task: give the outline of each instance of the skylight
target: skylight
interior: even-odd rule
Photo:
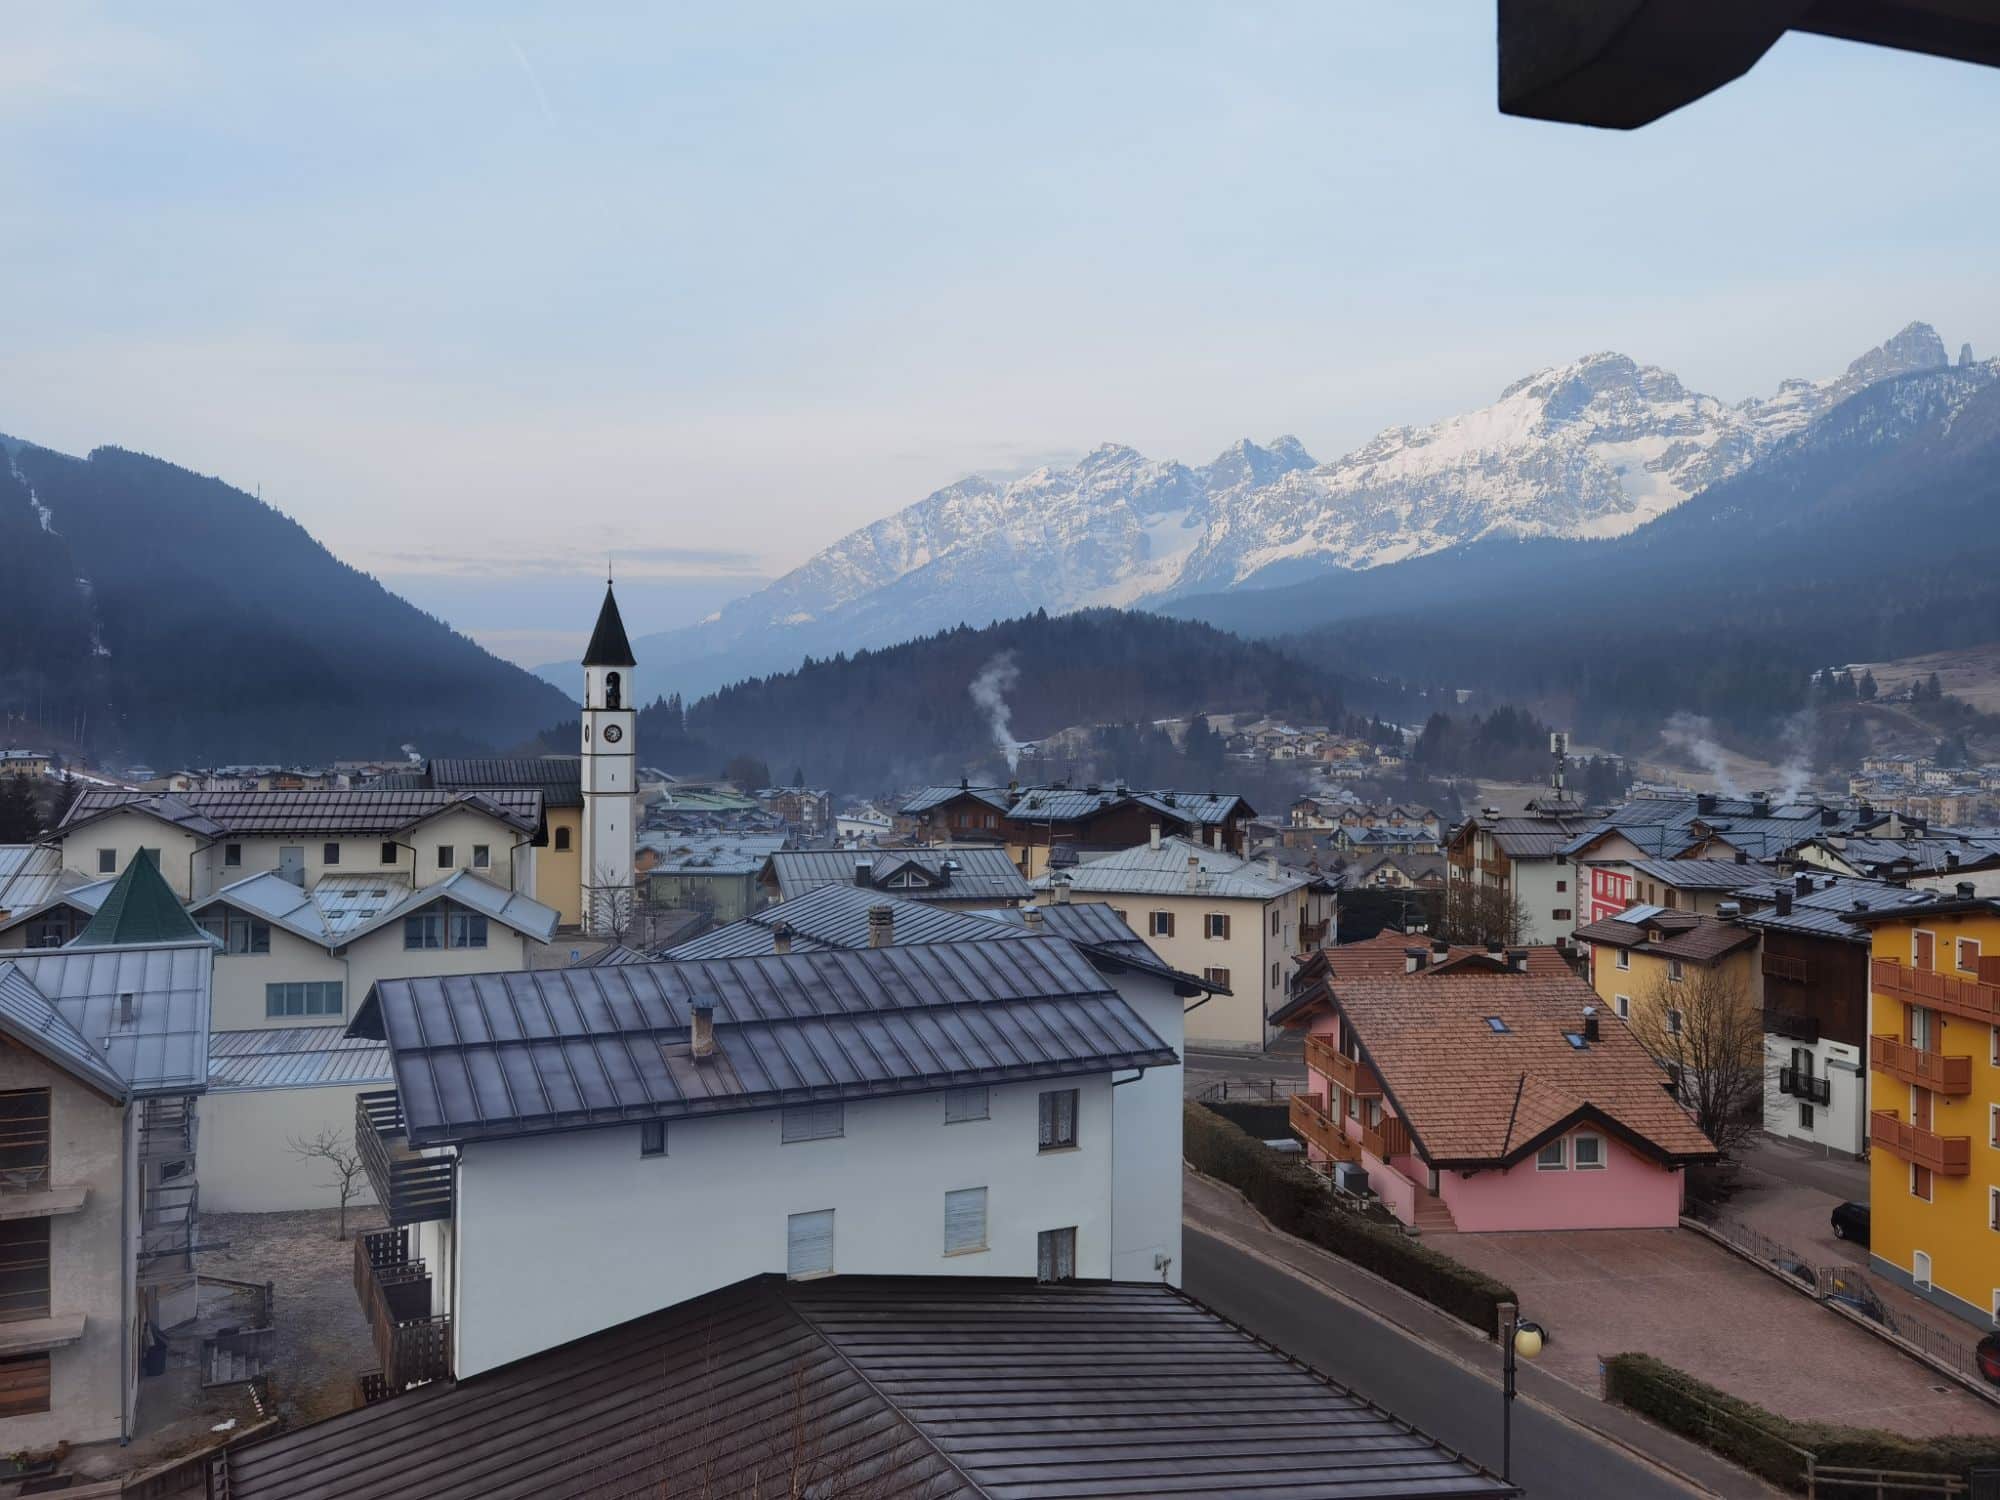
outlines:
[[[1490,1016],[1485,1018],[1490,1030],[1496,1033],[1508,1033],[1510,1028],[1506,1024],[1503,1019],[1497,1016]]]

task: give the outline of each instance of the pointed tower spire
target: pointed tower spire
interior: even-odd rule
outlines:
[[[608,578],[607,591],[581,666],[630,667],[637,665]]]

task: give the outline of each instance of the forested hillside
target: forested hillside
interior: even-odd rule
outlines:
[[[103,757],[159,763],[303,760],[390,754],[407,741],[432,754],[516,745],[569,708],[561,693],[482,649],[331,555],[297,523],[238,489],[159,460],[109,447],[82,459],[9,443],[0,470],[0,691],[8,710],[51,738]]]

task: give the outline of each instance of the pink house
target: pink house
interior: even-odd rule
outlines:
[[[1716,1158],[1715,1148],[1666,1090],[1664,1074],[1619,1020],[1598,1017],[1599,998],[1550,948],[1495,952],[1410,945],[1398,935],[1394,962],[1381,941],[1322,952],[1302,964],[1292,1001],[1273,1019],[1305,1033],[1307,1090],[1292,1097],[1291,1120],[1315,1165],[1329,1171],[1346,1162],[1365,1172],[1368,1186],[1399,1219],[1416,1227],[1467,1231],[1671,1227],[1679,1220],[1684,1166]]]

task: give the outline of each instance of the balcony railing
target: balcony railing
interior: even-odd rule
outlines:
[[[1776,1010],[1767,1009],[1764,1014],[1763,1028],[1766,1033],[1812,1045],[1820,1040],[1821,1031],[1819,1018]]]
[[[1942,1011],[1990,1025],[2000,1023],[2000,986],[1956,977],[1938,971],[1917,969],[1891,959],[1876,958],[1871,961],[1871,985],[1874,991],[1894,1000]]]
[[[1359,1150],[1356,1144],[1345,1135],[1340,1122],[1327,1114],[1323,1102],[1324,1096],[1313,1094],[1293,1094],[1290,1101],[1290,1126],[1303,1141],[1336,1160],[1358,1161]]]
[[[1925,1167],[1941,1176],[1963,1176],[1970,1172],[1971,1138],[1967,1136],[1944,1136],[1901,1120],[1891,1111],[1873,1111],[1869,1124],[1869,1138],[1872,1145],[1914,1165]]]
[[[1378,1128],[1363,1124],[1360,1133],[1360,1143],[1363,1149],[1381,1161],[1388,1162],[1392,1157],[1412,1154],[1412,1146],[1407,1127],[1398,1117],[1384,1116]]]
[[[419,1383],[451,1377],[451,1321],[449,1315],[432,1313],[432,1285],[424,1260],[410,1257],[409,1230],[403,1229],[359,1233],[355,1238],[354,1275],[357,1296],[370,1327],[381,1370],[381,1384],[389,1392],[399,1392]]]
[[[1301,922],[1299,929],[1299,947],[1302,952],[1321,946],[1327,940],[1331,930],[1331,919],[1323,919],[1316,922]]]
[[[428,1156],[412,1152],[407,1145],[405,1125],[397,1092],[391,1090],[357,1094],[354,1138],[376,1200],[391,1225],[400,1226],[431,1220],[449,1220],[453,1213],[455,1161],[448,1156]]]
[[[1790,1066],[1784,1066],[1779,1069],[1779,1092],[1816,1105],[1830,1104],[1830,1081],[1828,1077]]]
[[[196,1149],[197,1118],[192,1096],[180,1095],[149,1098],[144,1103],[139,1128],[139,1146],[142,1159],[191,1155]]]
[[[1969,1056],[1950,1056],[1918,1048],[1892,1035],[1871,1035],[1869,1039],[1869,1062],[1871,1069],[1885,1073],[1903,1082],[1928,1089],[1947,1096],[1963,1096],[1971,1091],[1973,1059]]]
[[[1382,1088],[1371,1068],[1340,1052],[1328,1033],[1313,1033],[1308,1035],[1305,1045],[1305,1060],[1307,1065],[1347,1091],[1362,1096],[1380,1095]]]

